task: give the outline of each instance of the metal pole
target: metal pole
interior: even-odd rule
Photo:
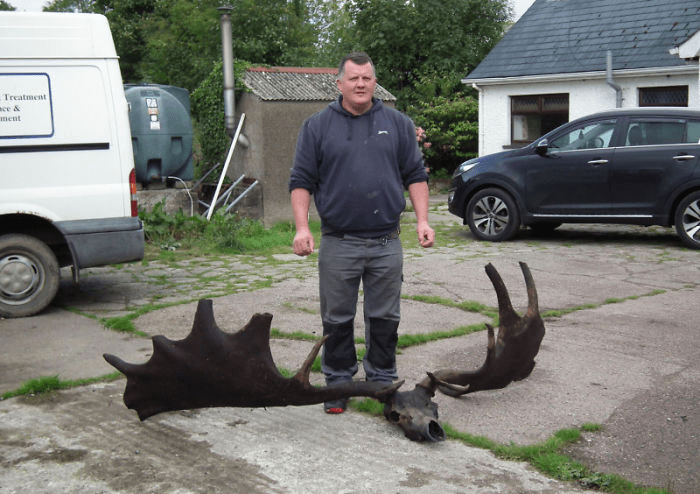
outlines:
[[[221,13],[221,27],[222,43],[223,65],[223,92],[226,130],[229,135],[233,133],[235,118],[235,106],[233,57],[231,15],[232,7],[226,6],[218,9]]]
[[[214,205],[216,204],[221,188],[229,166],[231,162],[236,144],[242,128],[245,117],[245,114],[241,114],[240,120],[234,136],[232,140],[229,152],[213,198],[211,204]],[[210,207],[207,216],[207,220],[210,220],[214,210],[214,207]]]
[[[230,209],[231,209],[239,202],[259,183],[256,179],[244,192],[240,195],[226,208],[225,212],[228,213]]]

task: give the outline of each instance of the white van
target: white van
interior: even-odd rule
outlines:
[[[0,317],[20,317],[38,313],[50,303],[58,290],[60,267],[71,266],[75,283],[81,268],[140,260],[144,254],[144,230],[137,211],[135,174],[127,105],[117,56],[106,17],[95,14],[0,12]]]

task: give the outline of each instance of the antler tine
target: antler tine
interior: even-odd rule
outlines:
[[[527,315],[531,317],[535,317],[539,315],[538,296],[534,280],[527,264],[523,262],[519,262],[524,277],[528,296],[528,306]]]
[[[315,344],[301,367],[293,377],[299,382],[308,387],[310,387],[310,373],[312,366],[322,347],[325,342],[331,335],[326,335]]]
[[[501,327],[509,328],[520,318],[513,308],[508,291],[500,275],[494,266],[490,263],[485,266],[485,270],[496,292],[499,310],[499,319],[501,323]]]

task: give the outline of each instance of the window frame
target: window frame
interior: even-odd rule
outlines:
[[[562,125],[569,121],[570,103],[570,93],[566,92],[564,93],[552,93],[521,95],[514,95],[510,96],[510,147],[515,148],[526,146],[534,140]],[[527,118],[532,116],[541,118],[544,117],[558,117],[559,122],[550,125],[551,128],[541,128],[539,134],[531,139],[515,139],[516,117],[523,117]],[[546,107],[546,98],[565,98],[566,110],[560,109],[548,110]],[[517,103],[526,99],[537,99],[537,110],[528,110],[516,109]]]
[[[638,87],[638,107],[688,107],[689,99],[689,85],[675,85],[672,86]],[[672,101],[662,102],[657,102],[665,98],[671,101],[674,97],[672,93],[676,91],[685,93],[681,98],[680,104],[676,104]],[[654,101],[649,101],[650,98]]]

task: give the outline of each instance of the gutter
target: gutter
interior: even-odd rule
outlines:
[[[460,80],[464,84],[470,84],[474,83],[482,86],[520,84],[549,82],[572,81],[579,81],[587,79],[593,80],[604,79],[606,75],[604,71],[592,71],[588,72],[549,74],[484,78],[467,78]],[[617,77],[664,76],[689,73],[694,75],[698,70],[698,64],[689,64],[687,65],[672,67],[660,67],[641,69],[616,70]]]

